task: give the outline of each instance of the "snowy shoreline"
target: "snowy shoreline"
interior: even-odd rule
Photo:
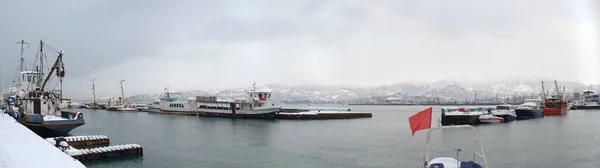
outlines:
[[[61,151],[34,133],[24,126],[15,121],[13,118],[8,115],[2,113],[0,116],[0,167],[20,168],[37,167],[49,167],[72,168],[84,168],[85,166],[80,162]]]

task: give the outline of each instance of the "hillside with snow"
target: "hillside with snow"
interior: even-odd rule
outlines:
[[[308,85],[294,86],[269,84],[256,88],[262,90],[272,91],[272,100],[285,103],[382,103],[388,101],[427,101],[435,99],[437,100],[458,101],[470,101],[476,98],[479,100],[509,98],[526,98],[540,96],[542,89],[540,81],[508,81],[481,83],[471,83],[446,80],[425,84],[403,83],[388,85],[383,85],[371,88],[355,88],[326,86]],[[174,96],[181,100],[186,100],[189,98],[197,96],[216,96],[223,100],[229,100],[244,97],[246,91],[253,88],[248,87],[246,88],[235,88],[211,90],[196,90],[183,92]],[[563,81],[558,81],[558,84],[565,87],[568,96],[575,92],[581,92],[589,87],[583,84],[577,82]],[[138,95],[127,98],[128,102],[146,103],[159,99],[162,94],[158,93],[151,95]],[[547,82],[545,85],[547,91],[554,91],[555,87],[553,82]],[[596,90],[600,90],[600,85],[590,86]]]

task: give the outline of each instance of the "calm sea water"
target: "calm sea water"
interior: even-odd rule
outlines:
[[[140,158],[133,158],[83,162],[89,167],[145,167],[152,168],[175,167],[235,167],[254,168],[277,167],[285,168],[308,167],[352,168],[357,167],[419,167],[423,162],[422,158],[426,135],[426,131],[417,132],[415,136],[411,135],[408,118],[415,113],[426,108],[417,106],[350,106],[353,111],[373,112],[373,118],[345,120],[300,121],[273,120],[275,121],[214,118],[200,118],[192,116],[169,115],[141,112],[114,112],[87,110],[81,109],[86,121],[85,125],[72,131],[72,135],[87,135],[98,134],[110,136],[111,144],[137,143],[144,147],[144,156]],[[600,110],[582,111],[572,110],[565,116],[551,117],[500,124],[477,126],[490,167],[600,167]],[[448,142],[468,150],[473,145],[472,140],[460,131],[456,133],[444,132],[437,134],[433,142],[441,142],[431,151],[454,157],[453,150],[455,146],[443,146]],[[440,114],[440,108],[434,108],[434,121]],[[474,156],[464,150],[460,157]]]

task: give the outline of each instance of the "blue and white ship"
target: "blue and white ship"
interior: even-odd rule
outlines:
[[[52,90],[46,89],[49,87],[48,83],[53,75],[56,74],[58,80],[54,86],[62,85],[62,79],[65,75],[64,66],[62,59],[63,55],[62,52],[59,53],[48,75],[44,77],[43,66],[43,62],[45,55],[43,51],[44,43],[40,39],[40,45],[38,54],[39,62],[39,66],[32,71],[24,71],[20,72],[17,86],[10,88],[16,88],[5,100],[8,105],[6,111],[19,122],[40,136],[44,137],[59,136],[66,135],[72,130],[80,126],[85,124],[82,113],[78,112],[71,112],[63,111],[63,109],[68,108],[69,99],[62,98],[62,90]],[[25,69],[22,64],[23,60],[21,58],[21,70]]]
[[[491,111],[491,114],[498,117],[502,117],[504,123],[513,121],[517,119],[517,115],[515,111],[516,106],[512,105],[498,105],[495,109]]]
[[[544,106],[542,100],[538,99],[525,99],[523,104],[519,105],[515,108],[515,112],[518,120],[523,120],[528,119],[539,118],[544,116]]]

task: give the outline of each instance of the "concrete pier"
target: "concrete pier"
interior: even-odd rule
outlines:
[[[371,113],[355,112],[307,112],[289,113],[285,113],[281,112],[276,114],[276,119],[298,120],[317,120],[338,119],[348,119],[365,118],[369,118],[373,117]]]

